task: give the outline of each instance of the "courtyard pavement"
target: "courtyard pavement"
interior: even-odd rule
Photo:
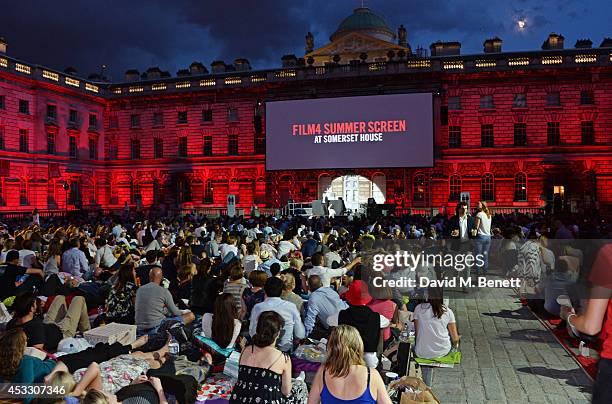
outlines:
[[[461,339],[462,363],[453,369],[434,369],[432,389],[443,404],[454,403],[590,403],[592,380],[566,351],[550,332],[535,318],[528,308],[522,306],[512,289],[482,289],[468,297],[462,297],[460,292],[449,303],[455,314]]]

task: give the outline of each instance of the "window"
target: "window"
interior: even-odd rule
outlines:
[[[29,150],[28,139],[28,131],[25,129],[20,129],[19,132],[19,151],[22,152],[26,152],[26,154]]]
[[[131,145],[131,159],[140,159],[140,141],[137,139],[132,139],[131,142],[130,147]]]
[[[560,93],[558,92],[550,92],[548,93],[547,94],[546,105],[550,107],[556,107],[561,105],[560,98]]]
[[[57,106],[55,105],[47,105],[47,109],[46,113],[47,119],[52,120],[56,120],[57,118]]]
[[[29,101],[25,100],[19,100],[19,112],[23,114],[29,114]]]
[[[116,116],[110,116],[109,119],[109,129],[117,129],[119,126],[118,121],[118,117]]]
[[[70,109],[69,112],[69,123],[74,124],[76,124],[78,121],[78,111],[74,109]]]
[[[494,179],[493,174],[487,173],[482,176],[481,182],[481,199],[485,201],[495,201]]]
[[[263,132],[263,119],[261,115],[256,115],[255,114],[253,123],[254,125],[254,129],[256,134],[259,134]]]
[[[188,123],[188,118],[187,111],[178,111],[177,116],[177,123],[180,124],[184,124]]]
[[[207,204],[213,203],[214,197],[213,198],[213,193],[214,189],[212,180],[208,179],[205,184],[205,186],[203,198],[203,203],[209,203]]]
[[[440,106],[440,124],[443,125],[448,125],[448,106]]]
[[[236,134],[230,134],[228,138],[228,155],[238,155],[238,135]]]
[[[212,145],[213,147],[212,136],[204,136],[203,141],[203,155],[206,156],[212,156],[213,154],[213,150]]]
[[[493,109],[495,108],[493,96],[491,95],[482,95],[480,99],[480,108],[483,109]]]
[[[69,157],[73,159],[77,159],[78,157],[78,151],[77,140],[76,136],[69,136]]]
[[[106,142],[107,146],[107,150],[106,159],[109,160],[116,160],[118,157],[118,147],[117,142],[116,142],[112,140],[107,140]]]
[[[458,96],[448,97],[448,110],[461,110],[461,98]]]
[[[514,201],[527,201],[527,176],[523,173],[516,173],[514,180]]]
[[[233,107],[229,107],[228,110],[228,121],[231,122],[237,122],[239,119],[238,112],[237,108]]]
[[[527,98],[525,93],[514,94],[513,104],[513,108],[526,108],[527,106]]]
[[[213,112],[211,108],[209,107],[210,108],[203,109],[202,112],[202,121],[205,122],[212,122],[213,120]]]
[[[593,121],[585,121],[581,122],[581,132],[582,144],[585,145],[593,145],[595,141],[595,138],[594,125]]]
[[[460,148],[461,146],[461,127],[459,126],[449,126],[449,148]]]
[[[89,114],[89,129],[92,130],[97,130],[98,124],[97,115],[95,114]]]
[[[460,176],[456,175],[452,175],[449,180],[449,201],[459,201],[460,196],[461,192],[461,180]]]
[[[491,124],[484,124],[482,125],[481,126],[481,147],[494,147],[494,132],[493,125]]]
[[[0,109],[5,109],[5,97],[4,95],[0,95]]]
[[[93,160],[97,160],[98,158],[97,143],[98,143],[96,138],[92,137],[89,140],[88,144],[89,148],[89,159]]]
[[[130,196],[130,200],[132,204],[137,204],[141,202],[141,197],[142,199],[141,193],[141,189],[140,184],[136,183],[133,180],[130,184],[131,191]]]
[[[547,125],[547,144],[550,146],[558,146],[560,143],[560,126],[559,122],[548,122]]]
[[[255,154],[265,154],[265,137],[263,133],[257,133],[256,131],[255,138]]]
[[[420,173],[420,174],[415,175],[413,182],[413,202],[424,202],[428,201],[429,197],[428,192],[428,184],[424,174]]]
[[[178,156],[181,157],[187,157],[188,149],[188,141],[187,137],[179,137],[178,140]]]
[[[5,148],[5,131],[4,127],[0,126],[0,150],[4,150]]]
[[[56,133],[54,132],[48,132],[47,135],[47,153],[50,154],[55,154],[56,152]]]
[[[161,112],[154,112],[153,115],[153,126],[160,127],[158,126],[163,126],[163,113]]]
[[[515,123],[514,126],[514,146],[526,146],[527,144],[527,127],[526,123]]]
[[[580,104],[583,105],[593,105],[594,103],[594,95],[592,91],[588,90],[585,90],[580,92]]]
[[[130,120],[131,128],[140,128],[140,115],[138,114],[133,114],[130,116]]]
[[[20,203],[21,206],[26,206],[29,204],[28,199],[28,194],[27,190],[28,190],[27,184],[25,180],[21,180],[20,183],[19,193]]]
[[[164,143],[162,138],[154,138],[154,158],[163,158],[164,156]]]

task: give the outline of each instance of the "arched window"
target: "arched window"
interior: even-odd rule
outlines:
[[[527,177],[524,173],[520,172],[515,175],[514,182],[514,201],[527,201]]]
[[[449,201],[459,201],[460,196],[461,192],[461,179],[459,175],[452,175],[449,180]]]
[[[419,173],[414,176],[413,182],[413,202],[425,202],[429,200],[429,190],[428,183],[424,174],[423,173]]]
[[[485,201],[494,201],[495,199],[494,175],[490,173],[487,173],[482,176],[481,182],[481,199]]]

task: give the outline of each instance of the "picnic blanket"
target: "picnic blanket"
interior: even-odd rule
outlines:
[[[430,359],[426,359],[417,357],[414,358],[416,362],[422,365],[453,365],[461,363],[461,351],[451,351],[450,353],[442,357]]]

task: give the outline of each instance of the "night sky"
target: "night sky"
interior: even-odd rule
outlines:
[[[142,72],[154,65],[175,75],[178,69],[185,68],[193,61],[200,61],[210,68],[212,60],[225,60],[228,64],[238,57],[247,57],[255,69],[279,67],[281,55],[292,53],[303,57],[305,33],[311,30],[315,36],[315,48],[324,45],[338,25],[362,1],[350,0],[238,0],[228,1],[206,0],[103,0],[33,0],[5,1],[0,5],[0,36],[7,38],[9,56],[61,70],[74,65],[82,76],[99,71],[102,64],[108,65],[107,75],[119,81],[126,69],[135,68]],[[562,33],[566,39],[566,47],[573,47],[576,39],[590,38],[597,47],[605,36],[612,36],[612,0],[364,0],[365,5],[383,17],[393,31],[402,23],[407,29],[409,42],[414,50],[419,45],[426,48],[436,40],[462,42],[462,53],[481,53],[483,39],[495,36],[502,37],[505,51],[537,50],[550,32]],[[526,25],[522,31],[517,28],[518,19],[525,19]]]

